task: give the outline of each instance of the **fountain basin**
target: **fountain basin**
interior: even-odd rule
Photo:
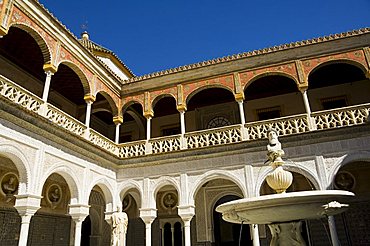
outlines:
[[[258,224],[267,224],[288,222],[309,219],[315,219],[340,213],[347,209],[347,206],[340,203],[345,203],[355,196],[354,193],[340,190],[316,190],[314,191],[307,191],[284,193],[280,194],[266,195],[258,197],[241,199],[225,203],[217,207],[215,211],[222,213],[223,219],[228,222],[235,223]],[[328,208],[324,207],[330,203],[333,205]],[[339,203],[331,203],[335,201]]]

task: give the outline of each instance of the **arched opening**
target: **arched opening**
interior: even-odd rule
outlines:
[[[234,225],[223,220],[221,214],[215,211],[215,208],[222,203],[244,197],[242,191],[235,182],[219,177],[218,178],[214,178],[204,183],[198,188],[194,198],[195,200],[195,215],[192,220],[191,226],[194,231],[192,234],[192,241],[194,244],[213,245],[238,245],[240,225]],[[243,245],[253,245],[249,233],[249,226],[244,224],[243,233]]]
[[[242,245],[252,245],[252,241],[251,238],[249,225],[245,224],[243,225],[239,224],[235,224],[227,222],[222,219],[222,214],[215,211],[214,208],[213,214],[214,232],[215,246],[239,246],[239,239]],[[215,205],[215,208],[218,206],[224,203],[235,200],[240,199],[240,197],[233,195],[226,195],[218,200]]]
[[[91,128],[98,132],[109,139],[113,141],[114,141],[115,137],[115,125],[113,121],[113,111],[109,102],[107,98],[105,97],[100,93],[98,93],[96,97],[96,101],[92,104],[91,119],[90,124]]]
[[[368,92],[370,91],[370,81],[366,78],[364,73],[361,69],[354,65],[339,61],[334,63],[325,63],[312,71],[308,78],[309,85],[308,94],[310,101],[312,111],[326,110],[360,104],[369,102]]]
[[[370,161],[353,161],[341,167],[335,176],[332,184],[335,189],[351,191],[351,192],[355,193],[355,198],[350,203],[349,209],[343,213],[335,216],[335,222],[339,239],[342,245],[366,245],[370,240],[370,236],[368,232],[370,229],[370,192],[369,187],[370,183],[369,179],[370,173]]]
[[[170,246],[177,246],[177,244],[174,244],[175,233],[174,228],[175,224],[178,223],[182,224],[182,220],[178,215],[177,207],[179,204],[179,199],[177,190],[171,185],[166,185],[161,187],[156,194],[156,198],[157,218],[153,221],[152,228],[152,243],[159,242],[158,246],[164,244]]]
[[[146,135],[146,120],[143,115],[143,112],[142,105],[138,103],[133,103],[124,110],[123,115],[123,122],[121,126],[120,135],[120,143],[124,143],[127,142],[140,140],[145,139]]]
[[[248,122],[272,119],[290,115],[304,113],[305,110],[301,94],[298,90],[297,86],[294,80],[285,76],[279,75],[269,75],[258,78],[249,84],[244,90],[245,98],[244,105],[245,103],[246,121]]]
[[[42,192],[41,207],[32,218],[31,221],[28,237],[28,244],[33,245],[45,245],[49,244],[54,245],[70,245],[71,218],[68,214],[68,208],[71,198],[70,189],[65,179],[61,175],[54,173],[48,177],[43,186]]]
[[[312,238],[314,237],[311,231],[321,230],[324,234],[319,234],[325,237],[325,230],[320,220],[309,220],[303,221],[301,230],[302,236],[305,241],[307,245],[312,245]],[[293,176],[293,182],[291,186],[285,192],[297,192],[302,191],[315,190],[313,183],[305,176],[299,173],[291,172]],[[272,188],[271,189],[265,180],[260,189],[260,195],[267,195],[276,193]],[[263,234],[267,235],[267,238],[262,240],[269,242],[271,241],[271,234],[269,229],[265,229],[268,227],[261,227],[264,229]]]
[[[90,207],[89,212],[89,216],[85,218],[83,225],[82,230],[81,238],[84,238],[89,244],[80,244],[83,245],[110,245],[111,235],[111,228],[105,220],[105,211],[106,203],[103,192],[99,186],[94,186],[90,194],[89,199],[89,205]]]
[[[6,157],[0,156],[0,178],[1,182],[0,193],[0,235],[4,235],[0,239],[0,245],[18,245],[18,236],[20,232],[21,218],[18,213],[14,207],[15,203],[15,197],[18,193],[19,179],[19,174],[17,169],[13,161]]]
[[[60,63],[57,71],[51,78],[49,94],[47,101],[54,106],[63,111],[84,123],[84,119],[81,119],[81,116],[85,114],[86,108],[86,104],[84,100],[84,90],[82,82],[80,78],[76,72],[72,68],[74,65],[70,63]]]
[[[42,52],[36,41],[28,32],[17,27],[10,27],[7,35],[0,39],[0,74],[8,78],[18,84],[22,87],[40,97],[42,96],[45,77],[45,74],[43,70],[44,60]]]
[[[138,191],[134,189],[129,189],[123,197],[122,202],[122,206],[123,210],[127,215],[129,220],[128,223],[128,227],[126,237],[126,246],[145,245],[145,239],[143,236],[145,233],[145,225],[140,217],[139,210],[139,205],[140,201],[138,201],[140,195]]]
[[[176,100],[171,96],[165,96],[153,102],[153,106],[154,116],[152,120],[152,137],[156,137],[174,135],[181,133],[180,126],[180,122],[179,113],[176,108]]]
[[[198,91],[194,94],[189,96],[187,104],[187,110],[185,114],[186,128],[186,132],[206,129],[226,126],[235,124],[240,123],[240,118],[237,104],[234,97],[233,93],[228,90],[221,88],[207,88],[200,91]]]

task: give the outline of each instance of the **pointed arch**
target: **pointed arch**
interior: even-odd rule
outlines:
[[[23,23],[12,23],[9,28],[13,27],[18,28],[28,33],[35,41],[38,45],[40,49],[43,56],[44,64],[46,64],[51,63],[52,59],[51,55],[50,48],[47,43],[37,30],[30,26]]]
[[[81,203],[82,199],[81,195],[84,193],[80,190],[82,186],[77,180],[81,180],[76,176],[76,171],[69,167],[67,163],[61,162],[54,165],[44,172],[44,174],[41,178],[39,182],[37,193],[41,195],[43,187],[47,179],[54,173],[59,175],[63,177],[65,180],[69,188],[71,194],[71,200],[70,204],[76,204]]]
[[[118,190],[120,198],[120,199],[122,202],[126,194],[131,194],[139,208],[142,206],[143,195],[143,191],[141,186],[140,186],[139,182],[132,180],[127,181],[129,182],[123,182],[123,183],[119,185]],[[138,192],[138,195],[128,192],[131,190],[134,190]]]
[[[343,156],[336,161],[331,169],[330,173],[326,174],[328,175],[328,182],[329,184],[333,184],[335,176],[341,168],[350,163],[358,161],[363,161],[370,162],[370,152],[368,151],[358,151],[360,152],[355,152],[349,153]]]
[[[7,144],[3,144],[5,145],[0,145],[0,155],[1,155],[9,159],[13,162],[17,169],[19,177],[19,183],[18,194],[23,194],[28,192],[29,190],[31,182],[31,178],[29,166],[29,162],[23,151],[14,146]]]
[[[108,181],[106,178],[98,178],[96,179],[88,185],[88,187],[86,191],[86,201],[84,201],[87,205],[89,198],[89,196],[94,187],[97,186],[102,190],[105,201],[106,207],[106,212],[112,212],[114,207],[113,207],[115,203],[113,195],[114,191],[113,187],[112,186]]]
[[[314,188],[319,190],[325,188],[320,182],[315,172],[306,166],[300,164],[287,161],[284,165],[284,170],[291,171],[302,175],[310,181],[314,186]],[[256,185],[255,187],[254,194],[252,194],[253,198],[260,195],[260,191],[264,181],[265,181],[266,177],[269,173],[273,171],[273,167],[269,166],[268,167],[264,169],[264,171],[260,173],[259,177],[257,177]]]
[[[246,189],[245,185],[238,177],[231,173],[227,171],[223,170],[212,170],[207,172],[200,176],[195,180],[194,185],[190,192],[189,199],[191,199],[191,201],[189,201],[189,204],[193,204],[194,206],[195,197],[201,187],[207,182],[216,179],[225,179],[235,183],[242,192],[244,197],[248,197],[248,193]]]
[[[118,107],[115,102],[113,98],[112,99],[111,95],[106,92],[102,90],[95,92],[95,96],[97,96],[99,94],[103,96],[108,102],[111,109],[111,111],[113,115],[113,116],[118,115]]]
[[[91,94],[91,87],[86,74],[75,64],[72,62],[68,60],[62,60],[58,63],[57,67],[58,67],[62,64],[68,67],[74,71],[77,75],[78,76],[83,87],[84,93],[84,95]]]
[[[275,72],[267,72],[256,75],[255,76],[250,78],[245,84],[243,88],[243,91],[245,91],[251,84],[259,79],[266,77],[273,76],[278,76],[285,77],[293,81],[297,87],[298,90],[298,87],[299,83],[295,77],[288,73],[284,72],[279,72],[273,71]]]

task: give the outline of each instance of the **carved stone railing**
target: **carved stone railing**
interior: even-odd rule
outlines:
[[[68,131],[77,135],[83,138],[86,130],[86,126],[84,124],[72,117],[55,107],[53,105],[47,104],[46,113],[44,114],[46,118],[53,122],[54,123]],[[40,113],[43,114],[43,112]]]
[[[217,145],[221,145],[240,142],[242,141],[242,135],[240,125],[229,126],[225,127],[206,130],[188,133],[185,134],[185,138],[187,149],[199,148],[213,146]]]
[[[121,144],[117,144],[92,129],[87,129],[85,125],[66,113],[51,105],[43,102],[40,98],[24,89],[8,79],[0,75],[0,95],[2,100],[8,100],[26,110],[31,111],[45,118],[67,131],[77,136],[82,137],[91,143],[120,158],[130,158],[153,154],[165,153],[187,149],[192,149],[224,145],[246,141],[250,141],[267,138],[267,133],[268,129],[273,128],[278,131],[280,136],[299,134],[311,131],[323,130],[363,124],[369,120],[370,108],[370,103],[359,105],[317,112],[312,113],[310,116],[303,114],[262,121],[247,123],[244,126],[240,125],[236,125],[187,133],[183,135],[178,135],[151,139]]]
[[[267,120],[255,122],[247,123],[245,125],[247,136],[247,140],[254,140],[258,139],[267,138],[267,131],[272,128],[278,131],[279,136],[282,136],[303,133],[309,131],[309,127],[307,114],[300,114],[302,115],[297,115],[279,118],[271,120]]]
[[[94,130],[90,128],[89,130],[88,139],[89,141],[95,145],[96,145],[113,154],[118,155],[118,148],[116,144],[111,140]]]
[[[318,112],[312,113],[312,117],[314,118],[316,124],[317,130],[322,130],[326,129],[357,125],[365,123],[368,119],[370,110],[370,104],[364,104],[360,105],[352,106],[349,107],[331,110],[322,111]]]
[[[0,78],[0,95],[20,106],[29,110],[33,112],[38,113],[42,104],[42,100],[35,95],[30,92],[27,91],[13,82],[6,78],[2,76]]]
[[[167,152],[176,151],[180,150],[181,146],[181,135],[172,135],[174,136],[170,136],[155,138],[150,140],[149,143],[151,146],[151,152],[154,154],[163,153]]]
[[[118,157],[123,158],[128,158],[133,157],[144,156],[146,152],[146,142],[145,140],[141,140],[141,141],[130,142],[130,143],[119,144],[118,149],[119,147],[118,153]]]

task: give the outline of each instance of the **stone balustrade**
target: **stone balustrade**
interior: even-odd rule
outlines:
[[[109,139],[92,129],[88,129],[85,125],[57,108],[48,103],[44,103],[40,98],[24,89],[15,83],[0,75],[0,99],[10,101],[27,111],[31,111],[47,119],[72,134],[84,138],[94,145],[120,158],[130,158],[142,156],[150,154],[158,154],[176,151],[180,151],[184,149],[193,149],[210,147],[236,143],[244,141],[250,141],[267,138],[267,133],[268,129],[273,128],[282,136],[305,133],[311,131],[316,131],[358,125],[366,123],[369,119],[370,103],[329,110],[314,112],[310,115],[302,114],[268,120],[247,123],[244,125],[235,125],[205,130],[190,132],[183,135],[177,135],[155,138],[153,138],[148,141],[144,140],[120,144],[115,143]]]

